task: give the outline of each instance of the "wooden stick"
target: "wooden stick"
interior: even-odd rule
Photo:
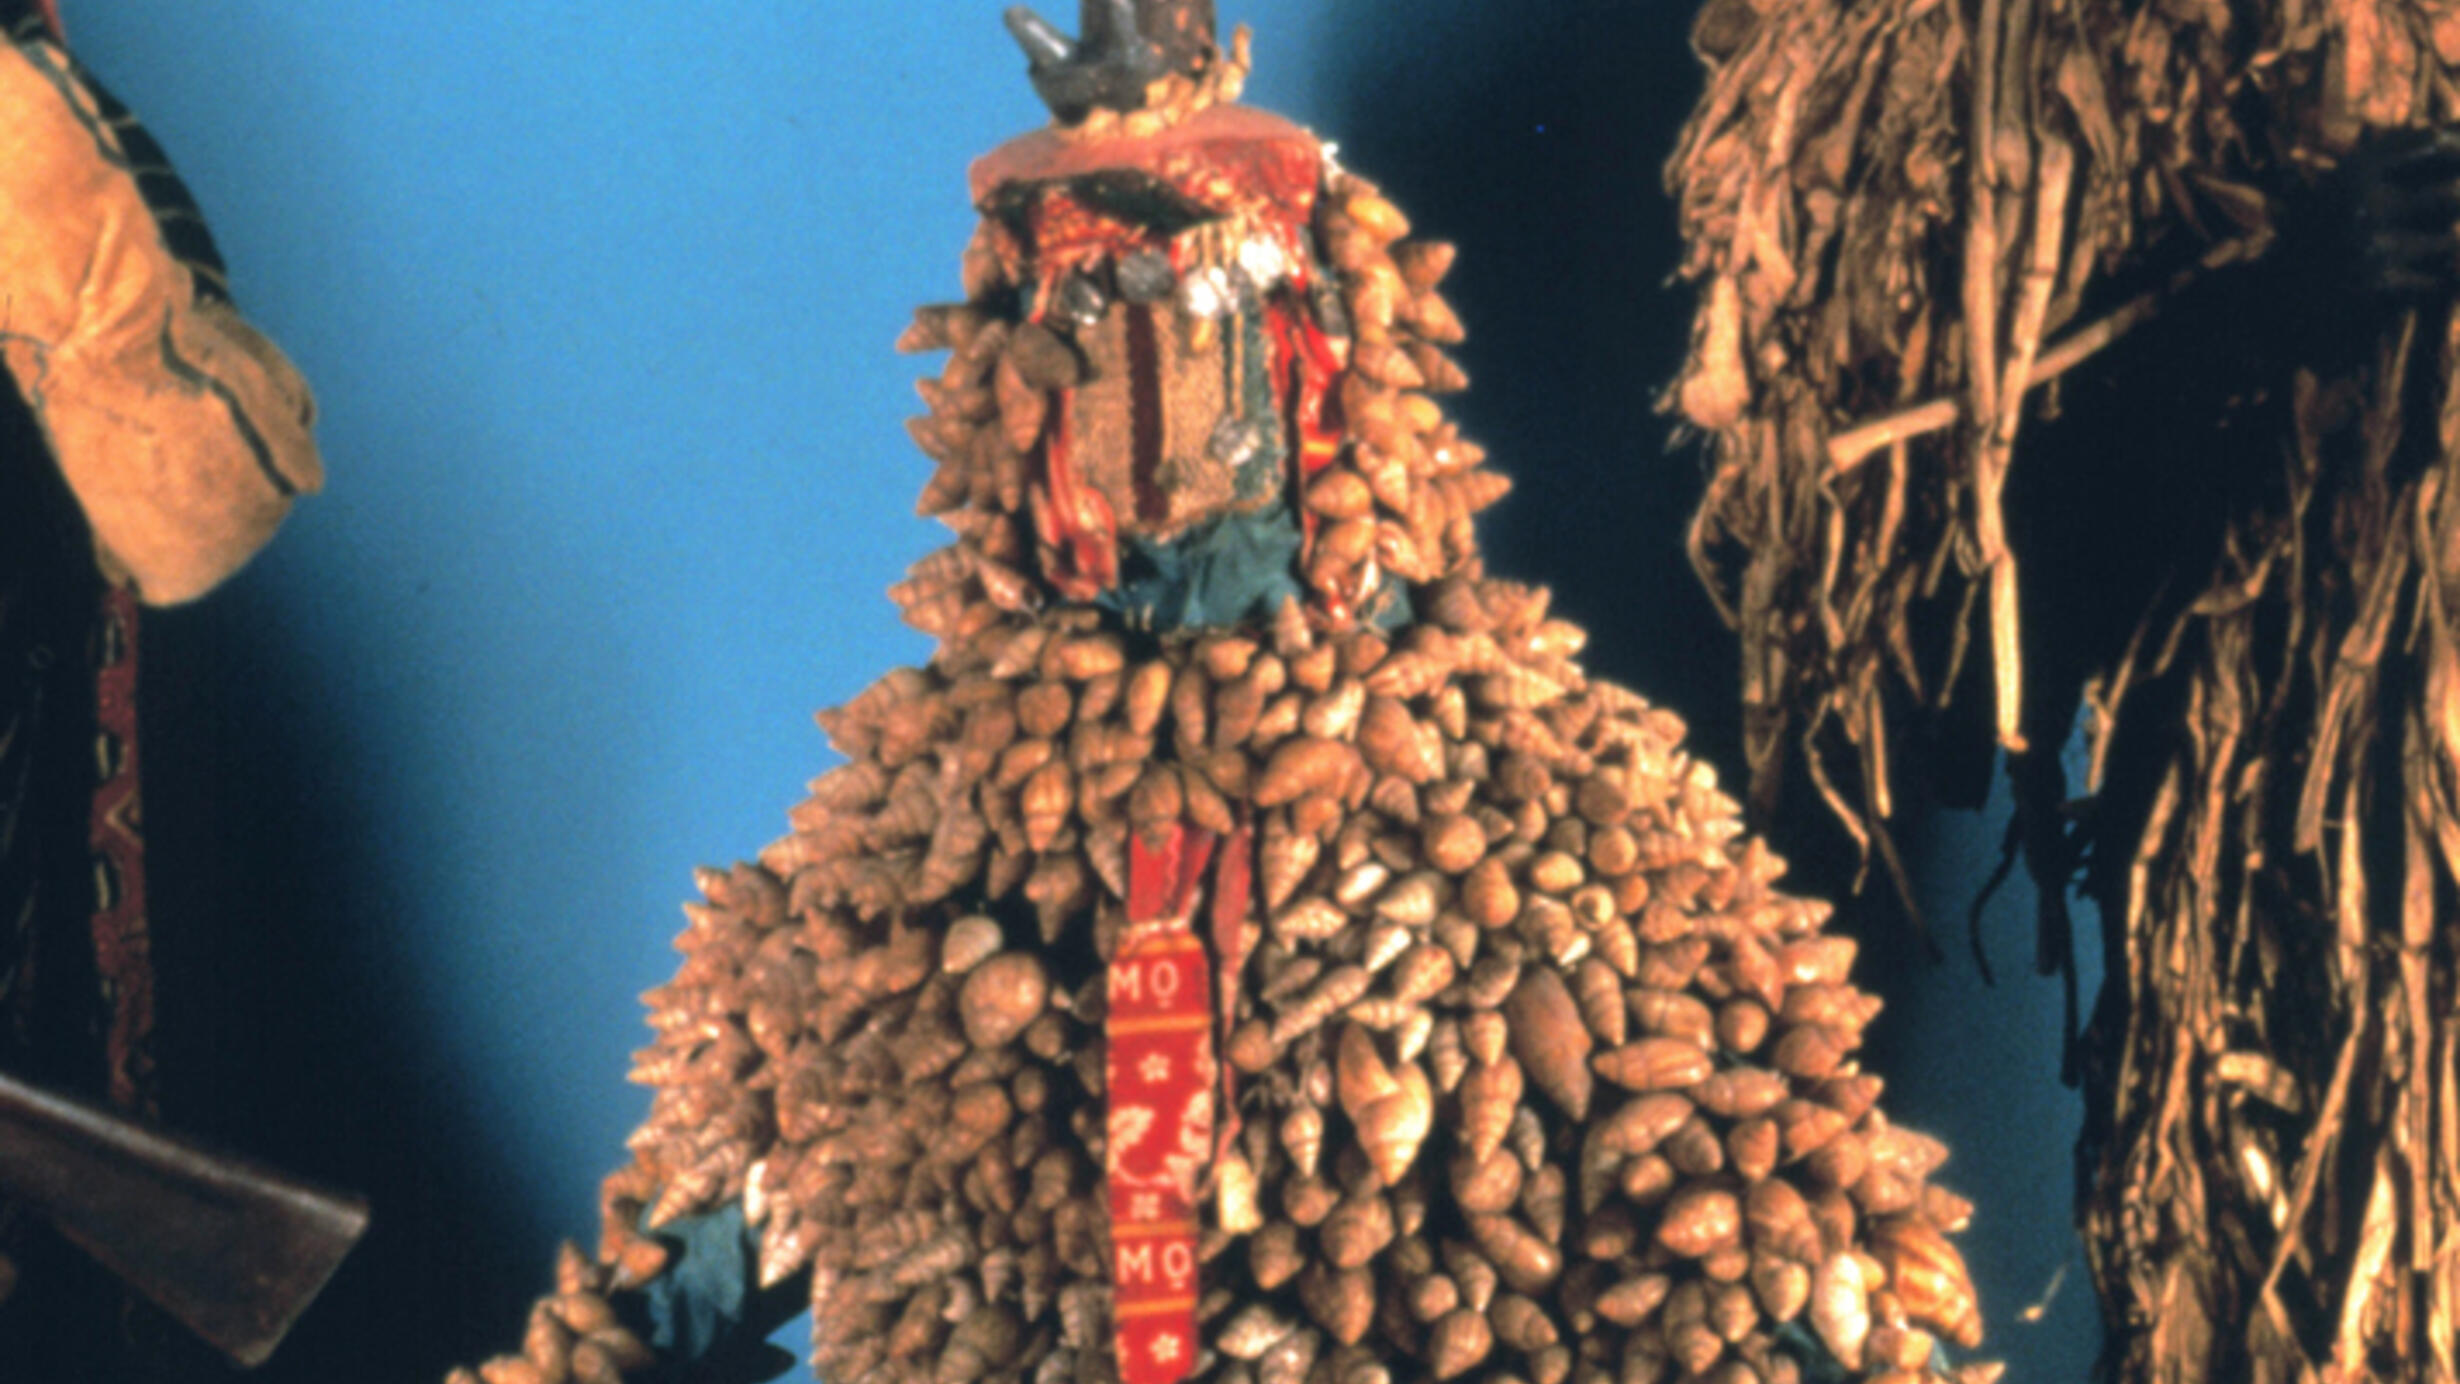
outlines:
[[[1997,199],[1998,193],[1997,134],[1998,130],[1997,89],[2002,0],[1982,0],[1973,35],[1969,163],[1967,179],[1962,274],[1962,307],[1965,315],[1969,406],[1975,419],[1987,425],[1997,414],[1999,310]]]
[[[2072,149],[2052,136],[2043,140],[2034,160],[2034,218],[2028,233],[2027,261],[2020,276],[1998,416],[1984,436],[1974,480],[1977,539],[1989,571],[1991,628],[1998,739],[2009,753],[2022,753],[2028,748],[2021,729],[2023,679],[2016,564],[2004,541],[2003,493],[2050,298],[2061,258],[2066,207],[2073,170]]]
[[[1133,11],[1137,32],[1160,47],[1169,68],[1188,73],[1199,69],[1214,51],[1216,25],[1214,0],[1135,0]],[[1089,0],[1081,6],[1080,37],[1087,43],[1113,42],[1126,36],[1112,33],[1117,17],[1111,6],[1100,0]]]
[[[2271,232],[2263,232],[2222,243],[2158,288],[2146,292],[2065,337],[2039,355],[2024,383],[2028,391],[2062,375],[2141,325],[2159,316],[2169,301],[2206,274],[2235,263],[2254,260],[2270,247]],[[1880,449],[1949,427],[1964,416],[1958,400],[1942,396],[1832,435],[1828,444],[1830,477],[1846,474]]]

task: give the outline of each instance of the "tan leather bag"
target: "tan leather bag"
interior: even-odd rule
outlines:
[[[323,471],[310,432],[314,403],[303,379],[283,355],[218,298],[200,301],[192,273],[168,248],[114,127],[60,48],[39,42],[0,45],[0,357],[40,421],[64,476],[87,514],[104,572],[155,605],[191,600],[230,575],[270,538],[296,496],[320,489]]]

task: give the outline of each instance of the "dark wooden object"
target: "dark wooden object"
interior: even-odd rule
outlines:
[[[1072,124],[1097,107],[1129,112],[1141,108],[1148,85],[1170,72],[1191,73],[1201,70],[1215,52],[1214,0],[1083,0],[1078,37],[1071,39],[1024,5],[1005,12],[1005,23],[1029,58],[1035,90],[1058,118]]]
[[[1135,0],[1133,10],[1137,34],[1159,48],[1166,69],[1190,73],[1200,68],[1213,52],[1216,32],[1215,0]],[[1115,21],[1116,6],[1101,0],[1084,0],[1080,27],[1089,39],[1100,33],[1107,33]]]
[[[69,1239],[244,1368],[263,1363],[332,1274],[366,1227],[365,1204],[138,1126],[123,1118],[0,1075],[0,1193],[37,1210]]]

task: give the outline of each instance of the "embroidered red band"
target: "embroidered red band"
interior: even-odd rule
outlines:
[[[1109,969],[1107,1026],[1107,1187],[1112,1223],[1115,1340],[1121,1384],[1174,1384],[1187,1375],[1196,1353],[1198,1199],[1203,1173],[1215,1153],[1216,1076],[1212,960],[1194,925],[1201,881],[1214,854],[1215,836],[1174,824],[1154,846],[1140,833],[1130,836],[1129,931]],[[1232,840],[1234,856],[1246,840],[1243,832]],[[1222,875],[1244,877],[1225,860]]]
[[[110,1100],[123,1109],[153,1113],[155,1008],[152,953],[145,884],[137,709],[139,611],[133,594],[115,588],[105,596],[97,686],[96,763],[102,775],[92,802],[89,843],[94,857],[96,897],[90,921],[98,979],[108,1013],[106,1037]]]

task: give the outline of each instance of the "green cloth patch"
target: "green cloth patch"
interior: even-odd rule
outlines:
[[[1268,616],[1287,598],[1306,599],[1295,573],[1303,538],[1285,503],[1255,513],[1226,515],[1165,543],[1130,537],[1122,544],[1119,585],[1097,598],[1097,604],[1120,613],[1131,627],[1159,632],[1194,627],[1230,625]]]
[[[1285,501],[1252,514],[1227,514],[1167,543],[1131,537],[1123,543],[1118,586],[1096,598],[1097,605],[1119,613],[1129,627],[1156,632],[1231,625],[1269,618],[1286,599],[1308,599],[1297,575],[1303,536]],[[1387,631],[1409,621],[1412,614],[1406,588],[1388,576],[1367,619]]]
[[[803,1310],[798,1279],[765,1291],[756,1286],[760,1235],[749,1226],[739,1202],[715,1212],[671,1221],[652,1233],[670,1252],[668,1267],[637,1294],[647,1341],[660,1356],[661,1370],[652,1379],[679,1384],[761,1384],[794,1367],[794,1355],[765,1344],[769,1334]]]

